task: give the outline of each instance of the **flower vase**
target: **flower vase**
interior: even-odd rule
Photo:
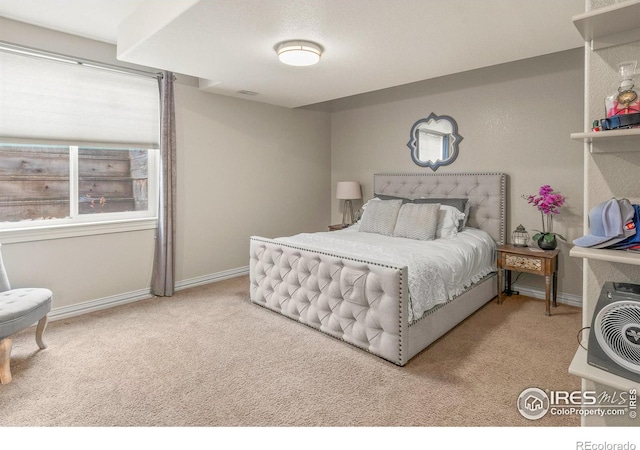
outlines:
[[[553,232],[553,214],[543,214],[542,217],[543,231],[541,237],[537,240],[538,248],[545,250],[553,250],[557,247],[557,243],[556,236]],[[552,239],[549,241],[544,238],[550,235]]]
[[[539,248],[543,250],[552,250],[556,249],[557,245],[557,241],[554,235],[553,238],[550,242],[545,240],[545,236],[544,235],[538,239],[537,243]]]

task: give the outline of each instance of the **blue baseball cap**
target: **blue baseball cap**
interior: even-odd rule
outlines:
[[[616,238],[611,239],[600,244],[595,245],[591,248],[609,248],[636,235],[636,227],[634,222],[635,214],[635,209],[628,199],[618,199],[617,201],[620,209],[623,227],[623,234]]]
[[[589,213],[589,223],[590,233],[574,240],[573,242],[576,246],[585,247],[593,247],[601,245],[599,244],[612,245],[615,238],[615,243],[625,239],[624,228],[624,224],[622,214],[619,203],[614,197],[593,207]]]
[[[634,204],[633,206],[635,214],[633,222],[625,224],[625,229],[633,229],[633,234],[620,242],[612,245],[606,248],[625,250],[631,247],[634,247],[640,245],[640,234],[637,229],[640,229],[640,205]]]

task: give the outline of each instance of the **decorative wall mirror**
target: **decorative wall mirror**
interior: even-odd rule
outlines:
[[[411,157],[416,164],[423,167],[430,167],[434,172],[439,166],[451,164],[456,158],[458,154],[458,146],[463,137],[458,134],[458,129],[456,121],[452,118],[446,115],[440,116],[432,113],[425,119],[418,120],[413,126],[410,133],[410,139],[407,145],[411,151]]]

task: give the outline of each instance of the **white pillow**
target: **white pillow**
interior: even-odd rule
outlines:
[[[461,212],[456,208],[448,205],[440,205],[438,219],[438,223],[436,233],[436,239],[451,239],[457,236],[459,226],[462,222],[464,220],[465,214]]]
[[[432,240],[436,237],[436,232],[439,216],[440,205],[436,203],[424,204],[406,203],[401,206],[395,226],[394,232],[393,236],[421,240]]]
[[[368,202],[362,217],[359,231],[382,234],[392,237],[398,214],[402,204],[402,200],[381,200]]]
[[[376,201],[380,201],[380,199],[376,197],[374,197],[363,204],[361,208],[364,211],[371,202]]]
[[[355,212],[354,217],[355,222],[353,223],[357,223],[361,222],[363,214],[366,209],[368,204],[373,201],[378,201],[379,199],[375,197],[366,202]]]

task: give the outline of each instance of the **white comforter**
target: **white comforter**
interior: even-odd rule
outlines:
[[[470,286],[492,272],[496,271],[495,257],[496,243],[486,232],[473,228],[466,228],[453,239],[438,239],[431,241],[424,241],[386,236],[373,233],[359,232],[359,223],[346,229],[332,232],[306,233],[276,239],[281,242],[308,246],[332,252],[341,255],[386,262],[408,267],[410,303],[409,308],[409,324],[418,319],[427,311],[437,305],[447,302],[463,292]]]

